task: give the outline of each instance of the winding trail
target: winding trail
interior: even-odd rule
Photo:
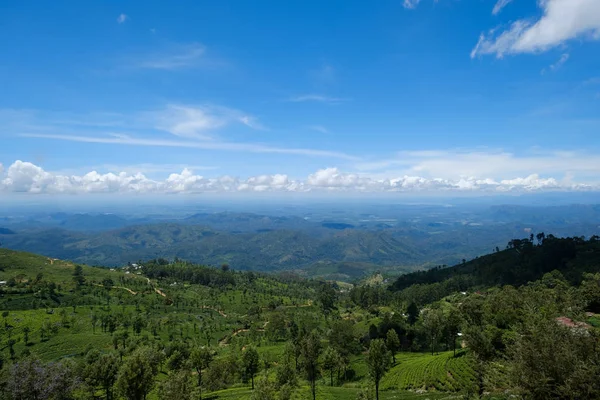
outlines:
[[[202,309],[208,309],[216,312],[220,314],[222,317],[227,318],[227,314],[224,313],[224,312],[213,307],[206,306],[202,306]]]
[[[234,337],[241,333],[246,332],[247,332],[251,329],[239,328],[241,329],[234,330],[232,334],[219,341],[219,346],[223,347],[228,345],[229,340]],[[266,321],[263,325],[263,327],[256,330],[259,332],[264,332],[266,327],[269,323],[269,321]]]
[[[129,293],[133,295],[137,295],[137,292],[136,292],[129,288],[121,286],[112,286],[111,289],[120,289],[128,291]],[[94,284],[95,286],[104,287],[104,285],[100,284]]]

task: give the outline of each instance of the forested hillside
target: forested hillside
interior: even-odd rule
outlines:
[[[307,399],[456,399],[477,397],[491,399],[525,398],[536,399],[599,398],[600,348],[600,273],[589,273],[597,270],[599,253],[596,240],[545,238],[539,243],[512,241],[511,248],[478,259],[476,268],[472,263],[430,272],[433,283],[414,283],[422,274],[407,275],[413,282],[404,289],[390,290],[377,278],[361,286],[307,279],[288,273],[278,275],[234,271],[227,263],[213,268],[180,260],[152,259],[115,269],[89,267],[27,253],[0,249],[0,307],[3,311],[0,329],[0,398],[8,400],[41,399],[173,400],[210,399],[294,400]],[[473,282],[478,291],[454,289],[429,301],[415,295],[415,288],[451,287],[452,275],[440,276],[456,269],[463,271],[487,271]],[[520,272],[510,286],[499,280],[487,285],[485,279],[500,265]],[[555,260],[558,253],[563,257],[549,267],[531,260]],[[517,266],[515,256],[525,249],[527,254]]]
[[[507,285],[519,286],[541,278],[546,273],[558,270],[571,284],[579,284],[585,272],[600,272],[600,238],[594,235],[588,240],[581,238],[559,238],[541,233],[536,237],[511,240],[504,251],[496,248],[496,252],[447,268],[438,267],[425,271],[414,272],[400,276],[391,286],[390,290],[411,292],[417,297],[422,296],[425,302],[439,299],[453,292],[470,290],[474,288],[483,288]]]

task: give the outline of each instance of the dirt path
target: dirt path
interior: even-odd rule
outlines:
[[[137,295],[137,292],[134,291],[129,288],[120,286],[113,286],[110,288],[115,289],[120,289],[128,291],[129,293],[133,295]],[[98,284],[94,284],[95,286],[104,287],[104,285]]]
[[[241,329],[234,330],[232,334],[226,337],[219,342],[219,346],[223,347],[228,345],[229,340],[234,337],[241,333],[247,332],[251,330],[250,329],[240,328]],[[263,325],[263,327],[256,330],[259,332],[263,332],[268,324],[269,324],[269,321],[266,321]]]
[[[216,312],[220,314],[222,317],[227,318],[227,315],[222,311],[212,307],[206,306],[202,306],[203,309],[208,309]]]

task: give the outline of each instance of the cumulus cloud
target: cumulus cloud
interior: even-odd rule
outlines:
[[[600,190],[600,185],[574,184],[570,182],[562,182],[550,177],[542,177],[536,174],[508,179],[497,180],[489,178],[464,177],[455,179],[431,178],[414,175],[405,175],[392,178],[376,178],[366,174],[345,172],[333,167],[319,170],[304,179],[293,179],[284,174],[262,175],[250,177],[243,179],[231,176],[209,177],[195,174],[191,169],[184,168],[180,173],[173,173],[163,180],[150,179],[142,173],[123,172],[102,174],[94,171],[81,175],[69,175],[49,172],[32,163],[17,160],[0,177],[0,192],[9,193],[54,194],[125,193],[160,194],[227,193],[254,192],[290,192],[295,193],[318,192],[361,193],[406,192],[432,193],[443,192],[516,192],[594,190]]]
[[[560,45],[572,39],[579,38],[594,40],[600,39],[600,1],[596,0],[541,0],[537,2],[542,11],[542,16],[537,20],[523,19],[515,21],[508,29],[502,31],[492,30],[487,34],[481,34],[478,42],[470,54],[472,58],[479,55],[494,54],[498,57],[502,57],[507,54],[541,52]]]

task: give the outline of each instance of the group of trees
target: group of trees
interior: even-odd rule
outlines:
[[[541,233],[523,239],[512,239],[505,250],[494,253],[448,268],[438,268],[401,275],[390,287],[393,291],[401,291],[403,300],[413,300],[423,305],[436,301],[454,292],[470,290],[476,287],[486,287],[508,285],[519,286],[535,280],[541,279],[544,274],[556,270],[562,273],[570,283],[577,284],[581,282],[584,273],[600,272],[600,240],[596,235],[587,240],[579,237],[561,238]]]
[[[587,312],[600,313],[600,273],[580,273],[585,263],[596,266],[598,240],[560,239],[550,236],[511,241],[508,249],[454,268],[442,268],[404,278],[402,291],[388,290],[383,286],[358,286],[347,292],[328,282],[296,281],[286,285],[282,279],[235,271],[192,266],[180,261],[155,260],[144,264],[144,273],[158,280],[161,286],[154,286],[141,277],[135,279],[141,282],[134,296],[123,287],[116,287],[111,277],[97,282],[76,266],[70,275],[70,291],[62,290],[56,285],[51,289],[64,305],[68,296],[83,303],[96,301],[100,295],[111,301],[84,309],[75,300],[49,314],[41,312],[45,320],[41,325],[22,325],[14,329],[12,311],[3,313],[0,331],[11,361],[1,364],[0,392],[8,400],[72,399],[77,394],[78,397],[113,399],[146,400],[149,394],[158,395],[161,400],[201,398],[202,394],[245,383],[255,400],[287,400],[304,379],[312,398],[317,399],[317,385],[341,386],[349,381],[356,385],[363,379],[355,363],[360,362],[378,400],[380,383],[388,371],[396,364],[398,351],[419,351],[433,354],[442,350],[454,350],[455,355],[469,359],[475,372],[471,387],[462,388],[482,396],[485,391],[508,390],[512,394],[538,399],[600,398],[600,337],[597,330],[582,322]],[[40,341],[73,328],[81,329],[82,319],[92,334],[113,345],[78,353],[74,358],[44,364],[29,353],[35,353],[37,337]],[[501,279],[521,280],[524,276],[539,276],[539,279],[522,285],[485,285],[488,275],[512,262],[509,269],[500,273]],[[48,288],[42,276],[14,289]],[[278,356],[260,348],[265,343],[281,346]],[[223,300],[234,312],[214,308]],[[561,268],[546,273],[546,262]],[[456,354],[457,342],[469,348]],[[155,293],[154,288],[166,287],[164,295]],[[224,347],[209,347],[218,339]],[[290,293],[299,293],[291,304]],[[208,308],[204,299],[215,299]],[[511,278],[517,268],[524,268]]]
[[[27,357],[11,365],[3,376],[1,391],[8,400],[31,400],[72,399],[75,392],[89,393],[90,398],[98,398],[100,393],[105,400],[112,400],[118,397],[130,400],[144,400],[157,384],[157,375],[167,365],[169,378],[159,384],[158,390],[161,394],[161,399],[170,400],[191,399],[195,392],[201,396],[202,371],[210,367],[213,355],[210,349],[197,347],[192,350],[188,348],[183,351],[189,354],[183,354],[178,350],[186,346],[174,346],[170,349],[162,349],[146,344],[133,349],[121,362],[122,354],[115,352],[102,353],[96,349],[92,349],[78,361],[68,360],[55,363],[43,364],[35,357]],[[192,380],[192,369],[199,375],[195,384]]]

